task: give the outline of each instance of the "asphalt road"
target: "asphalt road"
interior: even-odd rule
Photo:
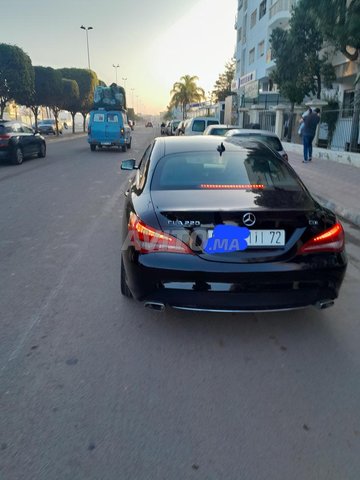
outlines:
[[[91,152],[84,137],[55,139],[48,142],[48,158],[28,161],[21,166],[0,165],[0,480],[117,480],[130,479],[273,480],[358,480],[360,473],[360,326],[359,322],[360,230],[345,224],[350,264],[340,297],[333,308],[321,312],[312,309],[286,313],[230,315],[150,311],[119,294],[121,205],[128,175],[120,170],[120,160],[139,156],[154,133],[153,129],[137,128],[134,132],[133,149],[125,153],[114,151]]]

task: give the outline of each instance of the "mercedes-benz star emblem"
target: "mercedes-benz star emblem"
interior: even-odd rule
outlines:
[[[250,227],[254,225],[256,221],[256,218],[254,214],[249,212],[243,215],[243,222],[246,226]]]

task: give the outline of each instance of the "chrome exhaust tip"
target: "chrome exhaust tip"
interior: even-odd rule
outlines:
[[[145,302],[144,306],[147,308],[158,311],[164,311],[165,307],[166,306],[162,303],[158,302]]]
[[[320,300],[322,301],[318,301],[315,306],[317,307],[315,308],[322,309],[320,310],[328,308],[334,305],[334,300]]]

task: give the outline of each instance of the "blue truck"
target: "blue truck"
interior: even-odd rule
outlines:
[[[125,151],[131,147],[132,137],[126,109],[126,97],[124,88],[115,84],[113,84],[108,87],[102,86],[95,87],[93,108],[90,112],[90,117],[88,125],[88,141],[91,151],[95,151],[96,149],[116,147]]]

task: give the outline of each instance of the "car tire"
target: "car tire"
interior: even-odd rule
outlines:
[[[123,145],[122,146],[122,151],[125,152],[127,151],[127,145],[125,144]]]
[[[20,147],[16,147],[13,153],[12,158],[12,163],[16,165],[19,165],[23,163],[23,160],[24,158],[22,149]]]
[[[40,146],[38,154],[38,158],[45,158],[46,154],[46,144],[44,143],[43,142]]]
[[[121,294],[126,297],[128,298],[132,298],[132,294],[126,282],[126,277],[123,260],[121,257],[121,265],[120,284]]]
[[[92,144],[90,145],[90,149],[92,152],[96,150],[96,145]]]

